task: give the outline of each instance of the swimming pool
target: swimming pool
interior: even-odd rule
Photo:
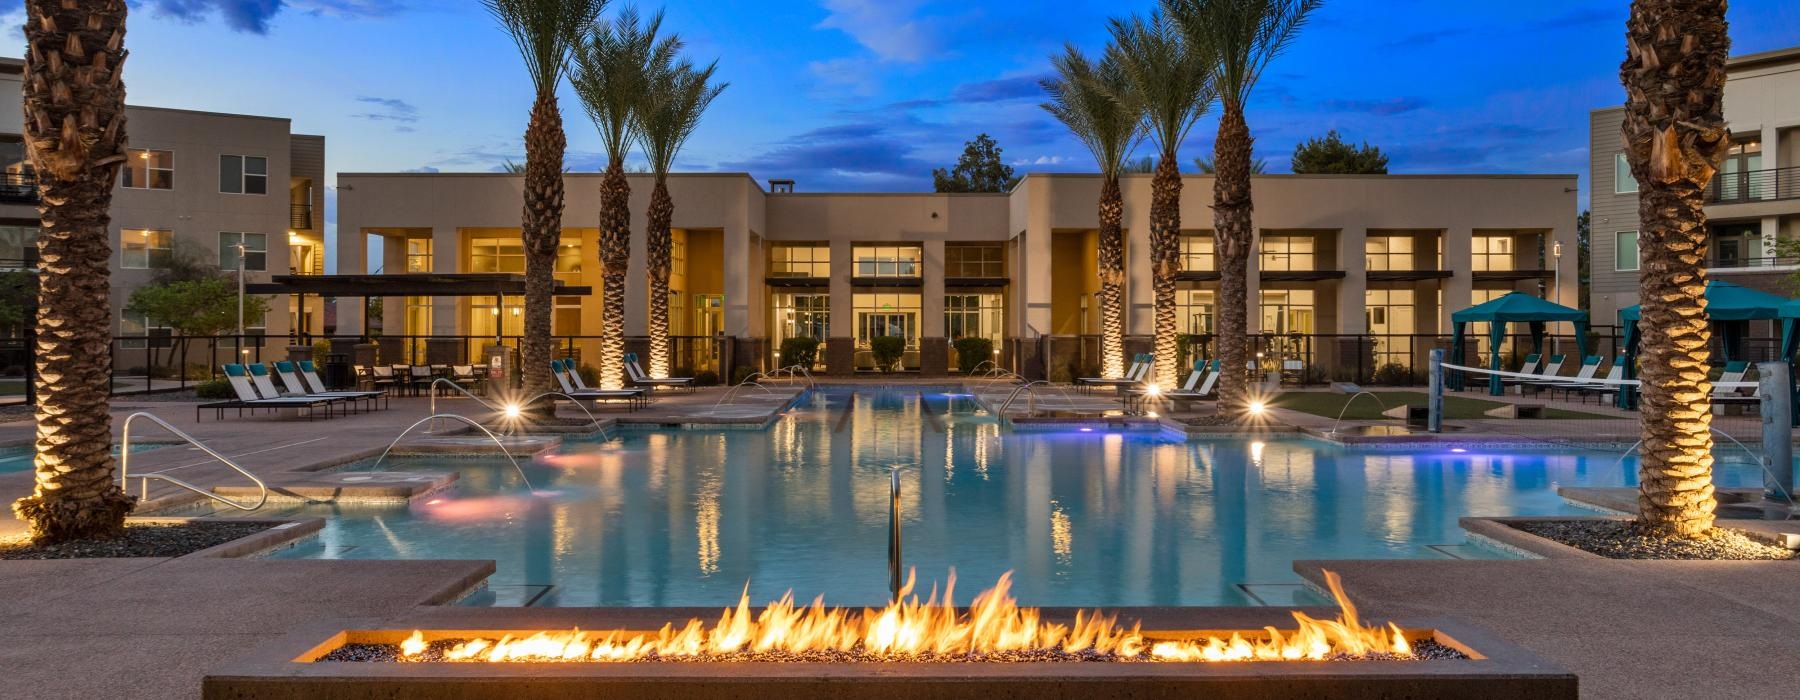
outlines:
[[[0,473],[31,471],[34,467],[35,448],[28,444],[0,447]],[[133,445],[132,452],[136,454],[164,447],[168,445],[156,443],[139,443]],[[113,450],[115,456],[120,455],[119,446],[115,444]]]
[[[1461,515],[1585,514],[1554,495],[1555,485],[1622,485],[1634,482],[1634,463],[1619,464],[1617,452],[1374,452],[1306,439],[1196,441],[1102,432],[1004,433],[966,397],[889,392],[814,393],[767,431],[625,431],[610,441],[574,442],[523,466],[542,497],[533,497],[504,460],[441,457],[388,460],[381,470],[458,470],[463,477],[454,489],[409,506],[290,506],[275,513],[326,515],[331,521],[317,539],[273,556],[316,558],[472,558],[498,561],[486,602],[516,605],[716,606],[735,601],[748,581],[752,601],[769,601],[788,589],[842,604],[875,604],[885,601],[889,468],[903,467],[905,561],[923,581],[940,580],[954,566],[964,599],[1012,569],[1018,598],[1033,605],[1233,605],[1313,602],[1291,569],[1293,559],[1482,556],[1455,524]],[[1754,463],[1727,455],[1718,466],[1718,483],[1729,486],[1760,484]]]

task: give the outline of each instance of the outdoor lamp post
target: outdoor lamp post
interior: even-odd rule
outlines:
[[[1555,241],[1552,246],[1553,270],[1552,294],[1552,303],[1560,304],[1560,260],[1562,256],[1562,245],[1560,241]],[[1560,354],[1560,338],[1552,336],[1552,351]]]
[[[236,250],[238,259],[237,272],[238,291],[237,306],[237,343],[240,357],[238,361],[243,362],[248,353],[248,348],[244,348],[245,326],[245,272],[246,268],[245,259],[246,248],[242,239],[242,234],[239,234],[239,242],[233,246]]]

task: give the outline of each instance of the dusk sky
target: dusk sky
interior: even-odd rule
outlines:
[[[665,28],[682,34],[694,60],[720,59],[719,75],[731,84],[677,162],[680,170],[747,171],[758,179],[793,177],[804,190],[928,191],[931,168],[952,164],[964,141],[982,131],[994,135],[1019,171],[1091,171],[1089,155],[1038,107],[1048,55],[1070,41],[1092,52],[1104,46],[1106,17],[1153,8],[1154,2],[930,2],[919,0],[804,0],[796,2],[668,2]],[[514,46],[476,0],[136,0],[130,22],[127,84],[133,104],[291,117],[296,132],[327,135],[329,171],[491,171],[523,156],[521,135],[532,95]],[[1328,0],[1259,86],[1247,117],[1271,172],[1285,172],[1294,143],[1332,128],[1390,153],[1392,172],[1579,172],[1586,192],[1586,113],[1623,100],[1617,77],[1627,1],[1454,2],[1405,0]],[[1800,4],[1787,0],[1734,0],[1729,7],[1734,55],[1800,45]],[[574,170],[598,170],[602,160],[595,131],[566,87],[562,97]],[[22,55],[21,0],[0,0],[8,55]],[[1195,130],[1182,159],[1210,153],[1211,120]]]

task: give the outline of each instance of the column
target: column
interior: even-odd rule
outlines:
[[[1466,227],[1445,229],[1443,239],[1444,252],[1443,259],[1445,268],[1453,273],[1451,277],[1444,280],[1443,308],[1439,309],[1439,328],[1452,328],[1450,316],[1455,311],[1470,307],[1472,298],[1472,245],[1473,229]],[[1575,249],[1572,245],[1565,245],[1565,258],[1572,262],[1576,258],[1568,252]],[[1569,234],[1573,237],[1572,227]]]
[[[847,376],[854,373],[855,334],[854,301],[854,289],[851,282],[855,267],[852,242],[845,240],[832,240],[830,244],[830,262],[831,274],[829,286],[831,298],[830,337],[826,342],[825,354],[828,374],[838,376]]]
[[[945,302],[945,242],[941,240],[927,240],[922,243],[922,271],[919,368],[923,376],[942,376],[948,373],[948,358],[949,340],[946,335],[944,306]]]
[[[1337,269],[1346,272],[1339,286],[1336,308],[1337,321],[1336,330],[1319,329],[1320,333],[1358,334],[1367,332],[1367,318],[1365,313],[1367,284],[1367,266],[1366,247],[1367,229],[1363,228],[1343,229],[1339,234],[1336,259]]]
[[[440,274],[451,274],[459,272],[460,261],[462,257],[462,243],[460,230],[453,227],[432,228],[428,232],[432,242],[432,272]],[[455,297],[434,297],[432,301],[431,332],[440,335],[458,335],[467,333],[467,326],[459,311],[459,299]],[[404,271],[404,240],[390,239],[402,247],[402,266],[400,270]]]
[[[752,333],[752,300],[760,298],[760,285],[756,283],[761,277],[762,268],[760,251],[751,251],[749,230],[740,223],[734,223],[724,229],[722,236],[723,267],[722,272],[722,292],[724,296],[724,331],[728,336],[749,337]]]

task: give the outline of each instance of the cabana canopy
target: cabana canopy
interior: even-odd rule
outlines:
[[[1452,356],[1461,359],[1464,355],[1464,341],[1466,326],[1471,323],[1488,323],[1491,347],[1489,366],[1494,371],[1501,370],[1501,360],[1498,350],[1506,335],[1508,323],[1528,323],[1533,341],[1533,352],[1540,352],[1546,322],[1568,322],[1574,325],[1578,347],[1585,347],[1588,328],[1588,314],[1580,310],[1556,304],[1532,295],[1515,291],[1484,303],[1452,313],[1453,332]],[[1501,376],[1489,374],[1489,387],[1491,395],[1501,395],[1503,391]],[[1461,381],[1460,375],[1453,380],[1459,389]]]
[[[1794,316],[1785,318],[1783,324],[1783,358],[1792,363],[1795,321],[1800,318],[1800,306],[1793,306],[1798,303],[1777,295],[1718,280],[1710,280],[1704,292],[1709,320],[1718,325],[1723,341],[1721,345],[1725,362],[1737,359],[1731,356],[1748,331],[1747,321],[1784,319],[1783,309],[1792,305]],[[1619,315],[1627,361],[1627,376],[1635,378],[1635,361],[1640,333],[1637,324],[1641,317],[1641,306],[1635,305],[1620,310]],[[1619,392],[1616,402],[1621,408],[1630,408],[1635,402],[1634,392],[1628,388]]]

